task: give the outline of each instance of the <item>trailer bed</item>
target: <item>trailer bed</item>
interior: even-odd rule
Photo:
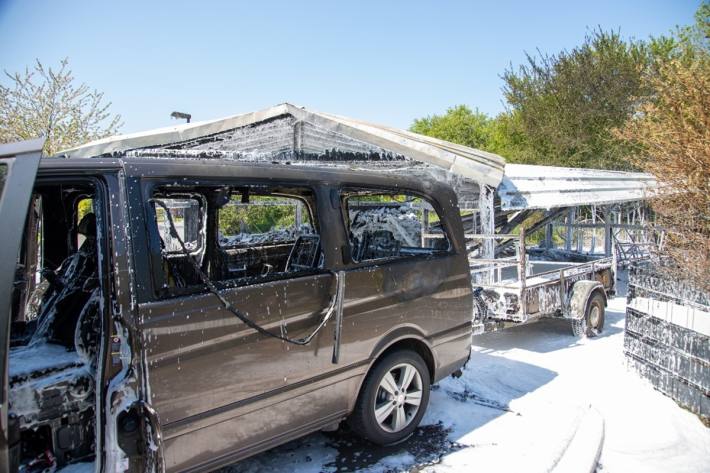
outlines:
[[[598,281],[607,293],[613,291],[614,275],[612,258],[603,258],[583,263],[569,262],[532,261],[525,262],[523,257],[523,262],[516,267],[525,276],[508,278],[505,271],[499,271],[499,280],[488,283],[478,281],[473,285],[482,289],[476,295],[476,314],[474,314],[474,333],[487,332],[525,323],[530,323],[548,317],[564,317],[568,314],[571,290],[577,281]],[[473,273],[479,276],[481,272],[479,262]]]

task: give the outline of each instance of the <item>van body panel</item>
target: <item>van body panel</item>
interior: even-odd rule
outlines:
[[[456,198],[451,190],[441,184],[328,169],[305,169],[282,166],[252,166],[153,160],[132,160],[126,165],[133,192],[142,189],[141,201],[147,200],[145,182],[164,182],[173,178],[180,183],[199,181],[203,186],[249,183],[275,183],[313,188],[316,195],[316,210],[327,270],[341,270],[345,280],[339,363],[332,363],[334,324],[331,320],[309,346],[298,347],[258,334],[221,307],[218,300],[210,293],[142,302],[139,306],[140,330],[144,341],[151,403],[159,415],[164,437],[165,464],[169,472],[213,467],[220,459],[233,461],[269,447],[275,438],[291,439],[345,417],[354,404],[368,369],[386,347],[405,339],[418,339],[428,346],[434,361],[434,378],[438,380],[459,368],[468,358],[470,343],[471,286]],[[449,254],[433,257],[420,256],[368,264],[346,260],[347,232],[338,194],[349,188],[363,188],[385,191],[410,191],[429,200],[440,215],[452,245]],[[230,302],[266,328],[277,331],[284,321],[292,337],[306,334],[316,326],[335,291],[335,282],[331,272],[317,275],[253,285],[223,291]]]
[[[119,158],[115,159],[44,159],[40,165],[44,173],[82,172],[105,173],[110,193],[110,223],[120,226],[110,233],[111,303],[112,328],[121,327],[120,343],[128,344],[128,359],[105,357],[106,426],[101,435],[115,454],[116,418],[125,406],[125,392],[129,392],[155,412],[147,431],[159,434],[166,472],[205,471],[241,459],[346,418],[352,410],[365,377],[382,353],[401,341],[414,340],[422,343],[433,359],[433,382],[441,379],[462,366],[469,357],[473,301],[462,227],[455,193],[443,183],[383,174],[277,164],[249,164],[213,159],[171,159]],[[222,295],[261,326],[276,332],[287,326],[289,337],[304,336],[317,326],[336,294],[336,271],[345,279],[340,344],[334,347],[335,317],[307,346],[297,346],[257,333],[223,308],[216,296],[206,291],[166,298],[155,284],[156,253],[149,240],[146,190],[156,182],[182,184],[198,181],[203,186],[263,183],[306,187],[313,189],[324,264],[318,272],[221,290]],[[412,193],[425,198],[435,207],[448,236],[451,248],[446,254],[413,256],[369,263],[355,263],[348,257],[348,230],[341,202],[343,192],[353,188]],[[337,349],[338,363],[332,362]]]

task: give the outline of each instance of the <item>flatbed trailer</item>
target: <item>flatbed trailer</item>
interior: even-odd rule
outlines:
[[[600,332],[603,326],[604,312],[608,294],[614,293],[615,271],[614,257],[607,257],[584,262],[556,262],[528,259],[525,249],[525,232],[518,235],[466,235],[471,240],[517,239],[515,256],[491,259],[475,258],[470,259],[475,301],[475,313],[473,317],[473,335],[538,321],[545,318],[561,318],[570,320],[573,334],[594,336]]]

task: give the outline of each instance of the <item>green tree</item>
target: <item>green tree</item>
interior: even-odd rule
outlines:
[[[491,139],[491,118],[477,110],[473,111],[465,105],[458,105],[448,109],[444,115],[433,115],[415,120],[409,129],[414,132],[474,148],[485,149],[489,147]]]
[[[472,109],[465,105],[458,105],[448,109],[443,115],[436,114],[415,120],[409,129],[414,132],[486,151],[500,154],[513,161],[521,161],[526,154],[525,145],[525,138],[520,132],[520,128],[516,114],[503,113],[493,118],[482,112]]]
[[[253,233],[261,233],[279,229],[286,229],[295,227],[296,221],[296,208],[300,203],[294,199],[289,199],[267,196],[251,196],[250,205],[243,206],[227,204],[219,210],[219,230],[225,235],[234,235],[242,232]],[[304,221],[308,222],[308,216],[304,209],[303,215]],[[232,202],[237,203],[236,198]]]
[[[32,68],[26,68],[24,72],[5,73],[9,85],[0,85],[0,143],[36,138],[42,136],[46,139],[44,154],[52,155],[61,150],[95,139],[115,134],[122,125],[120,116],[110,112],[111,102],[105,102],[103,93],[91,89],[84,83],[77,84],[69,66],[68,59],[63,59],[58,69],[44,66],[38,59]]]
[[[630,167],[628,160],[629,146],[627,142],[614,136],[613,130],[622,125],[635,109],[637,98],[646,94],[642,77],[649,62],[649,49],[644,42],[624,41],[618,32],[608,32],[598,29],[587,35],[582,45],[555,55],[528,55],[526,64],[506,70],[502,77],[505,83],[503,91],[518,133],[522,134],[527,152],[524,161],[542,164],[613,169],[626,169]]]

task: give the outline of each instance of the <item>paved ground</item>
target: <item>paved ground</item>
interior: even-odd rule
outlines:
[[[625,300],[619,297],[612,300],[607,311],[606,329],[600,338],[578,340],[571,336],[568,324],[563,321],[548,321],[475,337],[471,361],[460,379],[447,379],[435,387],[423,425],[409,441],[395,447],[379,448],[363,442],[344,430],[331,434],[317,433],[269,451],[226,469],[229,473],[292,471],[305,472],[366,471],[374,472],[425,471],[546,471],[559,460],[583,420],[590,412],[599,413],[604,420],[604,445],[598,469],[599,473],[656,472],[710,472],[710,432],[691,414],[678,407],[673,401],[657,392],[625,367],[622,350]],[[593,434],[589,449],[594,449]]]

